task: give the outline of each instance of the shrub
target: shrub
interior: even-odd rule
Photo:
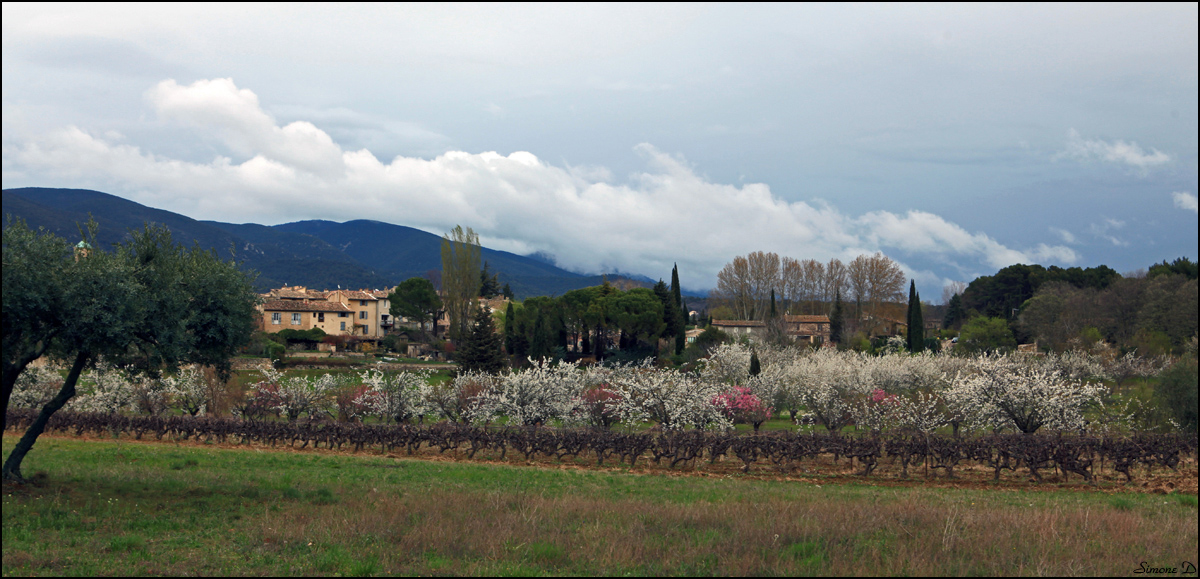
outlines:
[[[1185,357],[1160,375],[1161,379],[1158,389],[1156,393],[1161,405],[1170,411],[1174,419],[1185,432],[1195,432],[1197,428],[1197,406],[1198,402],[1197,393],[1198,386],[1197,373],[1198,368],[1196,359]]]

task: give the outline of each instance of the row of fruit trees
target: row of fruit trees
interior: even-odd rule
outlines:
[[[751,350],[743,344],[716,347],[699,371],[686,372],[649,365],[589,366],[535,362],[526,370],[495,375],[464,373],[450,380],[431,380],[427,372],[385,372],[371,369],[357,374],[290,375],[267,368],[231,410],[235,415],[254,421],[276,416],[289,421],[337,419],[391,423],[451,421],[476,424],[543,425],[677,429],[728,429],[738,423],[751,424],[755,430],[766,421],[785,414],[798,424],[815,424],[834,434],[851,427],[868,432],[898,431],[928,433],[945,428],[986,433],[1052,431],[1068,433],[1101,433],[1134,431],[1136,407],[1106,405],[1108,390],[1102,381],[1156,375],[1171,362],[1166,358],[1141,358],[1131,354],[1113,359],[1081,351],[1042,355],[1015,354],[966,358],[946,355],[897,353],[879,356],[828,349],[757,348],[761,372],[750,375]],[[70,402],[68,409],[80,412],[204,414],[213,396],[212,379],[199,369],[186,369],[174,376],[132,379],[117,368],[99,366],[83,378],[91,387]],[[15,388],[12,407],[38,408],[56,392],[63,378],[56,370],[38,369],[25,372]]]

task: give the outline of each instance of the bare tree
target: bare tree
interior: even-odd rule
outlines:
[[[737,256],[730,263],[726,264],[718,274],[717,295],[725,301],[739,319],[750,319],[754,304],[749,261],[744,256]]]
[[[441,250],[442,264],[442,285],[445,296],[444,301],[449,317],[451,337],[460,341],[468,334],[471,315],[471,307],[479,293],[481,248],[477,234],[469,226],[464,233],[463,228],[459,225],[444,236]]]
[[[848,285],[848,270],[845,264],[836,258],[832,258],[825,267],[825,271],[824,284],[821,309],[819,313],[829,314],[832,310],[835,298],[839,293],[843,295],[847,293]]]
[[[752,319],[765,319],[768,315],[771,292],[780,286],[780,259],[778,254],[772,252],[768,253],[758,251],[750,253],[747,257],[751,282],[751,293],[754,299],[754,310],[751,315]]]
[[[825,268],[822,263],[812,259],[807,259],[802,261],[802,265],[804,273],[803,293],[806,304],[804,309],[804,313],[809,314],[816,314],[818,307],[818,303],[821,297],[824,285],[825,272]]]
[[[880,305],[889,302],[896,302],[903,299],[904,282],[906,277],[898,265],[884,254],[878,252],[870,257],[868,285],[869,311],[872,318],[877,317]]]
[[[942,304],[948,304],[954,295],[960,295],[965,291],[967,284],[961,281],[949,281],[943,286],[942,300]]]
[[[805,275],[803,264],[798,260],[788,257],[781,257],[781,289],[780,293],[783,301],[783,312],[791,313],[792,307],[797,307],[804,298]]]

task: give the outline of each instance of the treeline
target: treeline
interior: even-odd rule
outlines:
[[[971,282],[961,295],[955,295],[948,304],[943,326],[957,329],[968,320],[979,316],[1004,320],[1017,343],[1027,343],[1036,340],[1043,349],[1063,350],[1074,345],[1089,346],[1101,340],[1127,351],[1134,350],[1148,356],[1181,351],[1189,339],[1197,334],[1197,265],[1186,258],[1180,258],[1169,263],[1165,261],[1150,267],[1148,271],[1123,276],[1106,266],[1082,269],[1019,264],[1004,268],[992,276],[983,276]]]
[[[559,297],[531,297],[520,303],[510,302],[502,318],[504,350],[517,365],[530,358],[536,359],[555,358],[573,360],[589,356],[599,360],[609,357],[619,350],[621,358],[638,359],[658,354],[659,339],[669,339],[668,354],[682,352],[684,344],[684,329],[688,320],[679,288],[677,270],[673,270],[671,286],[660,280],[653,289],[633,288],[623,291],[606,282],[602,285],[570,291]]]
[[[758,252],[736,257],[719,272],[717,288],[711,293],[714,319],[765,320],[772,314],[772,304],[777,301],[776,313],[830,315],[838,297],[854,306],[849,319],[856,320],[865,315],[882,315],[881,307],[885,304],[899,304],[903,299],[905,276],[899,265],[882,253],[859,256],[847,264],[834,257],[827,264],[811,259],[796,259],[771,252]]]

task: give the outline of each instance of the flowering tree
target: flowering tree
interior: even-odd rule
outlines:
[[[575,412],[586,376],[572,363],[553,363],[546,359],[538,361],[529,358],[530,366],[525,370],[498,376],[492,387],[483,394],[474,420],[487,422],[501,416],[507,417],[509,424],[532,425],[541,425],[553,420],[561,420],[572,416]]]
[[[644,365],[623,367],[614,371],[610,382],[623,393],[619,409],[622,421],[631,425],[655,420],[663,429],[678,429],[689,426],[723,429],[733,426],[728,417],[711,403],[727,386],[703,380],[697,381],[687,375],[674,370],[654,370]]]
[[[428,382],[429,372],[404,372],[388,375],[378,370],[369,370],[360,374],[365,389],[353,400],[366,411],[377,416],[386,421],[405,422],[413,418],[432,413],[421,393]]]
[[[754,431],[758,432],[761,425],[773,415],[773,409],[752,392],[750,388],[739,386],[735,386],[720,394],[710,402],[734,424],[745,423],[751,424]]]
[[[570,422],[583,424],[608,429],[619,421],[620,417],[619,411],[623,393],[607,383],[602,383],[587,387],[580,394],[575,404],[575,410],[569,418]]]
[[[739,343],[732,344],[722,344],[713,349],[706,360],[701,375],[701,380],[728,385],[744,384],[749,377],[749,371],[752,352],[747,346]]]
[[[331,398],[333,393],[341,384],[341,380],[332,374],[324,374],[314,378],[302,376],[285,377],[282,373],[266,367],[259,371],[265,379],[252,387],[253,402],[263,405],[287,417],[288,421],[296,421],[302,414],[306,414],[312,420],[321,415],[332,415]]]
[[[482,395],[490,389],[495,381],[495,376],[484,373],[462,372],[452,380],[421,384],[421,408],[429,415],[454,421],[469,421],[474,419]]]
[[[47,367],[43,366],[26,369],[16,380],[13,392],[10,401],[11,406],[17,408],[28,408],[39,409],[50,401],[62,386],[63,379],[59,373]]]
[[[1088,406],[1101,404],[1101,396],[1107,391],[1103,386],[1079,382],[1070,378],[1065,372],[1040,363],[1032,363],[1012,357],[980,357],[975,360],[974,371],[957,376],[948,394],[968,424],[974,428],[1000,430],[1014,428],[1024,433],[1032,433],[1044,426],[1057,430],[1084,430],[1087,424],[1083,414]]]
[[[202,371],[194,366],[182,370],[174,376],[163,377],[162,382],[165,387],[166,393],[170,396],[174,406],[193,416],[204,413],[211,402],[211,394]]]
[[[114,413],[124,411],[132,408],[135,398],[132,385],[126,373],[108,364],[102,362],[97,364],[95,368],[83,373],[83,383],[91,383],[90,389],[86,389],[84,394],[71,401],[69,405],[71,409],[85,412],[108,413]]]

